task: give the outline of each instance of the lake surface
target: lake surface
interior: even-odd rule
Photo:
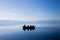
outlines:
[[[57,27],[51,26],[52,27],[48,26],[50,27],[46,26],[48,27],[42,27],[40,26],[35,28],[35,30],[30,30],[32,31],[28,30],[30,31],[26,30],[25,32],[22,28],[22,25],[17,25],[13,26],[0,26],[0,40],[59,40],[60,38],[60,27],[56,26]]]

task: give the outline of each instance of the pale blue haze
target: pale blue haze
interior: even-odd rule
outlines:
[[[45,20],[60,20],[59,18],[60,16],[60,0],[0,0],[0,20],[13,20],[26,21],[32,21]]]

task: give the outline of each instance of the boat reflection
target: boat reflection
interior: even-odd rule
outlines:
[[[35,26],[33,25],[29,25],[31,26],[27,25],[28,26],[25,25],[24,24],[23,29],[24,31],[29,30],[27,31],[31,30],[29,31],[34,30],[35,30]]]

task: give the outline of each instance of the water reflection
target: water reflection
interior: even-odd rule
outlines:
[[[24,31],[29,30],[27,31],[31,30],[29,31],[34,30],[35,30],[35,26],[33,25],[29,25],[31,26],[27,25],[28,26],[25,25],[24,24],[23,29]]]

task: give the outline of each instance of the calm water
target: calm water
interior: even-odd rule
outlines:
[[[25,32],[22,28],[22,25],[18,25],[16,26],[1,26],[0,29],[0,40],[54,40],[58,39],[56,40],[60,39],[60,27],[56,26],[57,27],[49,27],[51,26],[47,27],[43,27],[39,26],[41,27],[36,27],[35,30],[30,30],[32,31],[28,30],[30,31],[26,30]]]

